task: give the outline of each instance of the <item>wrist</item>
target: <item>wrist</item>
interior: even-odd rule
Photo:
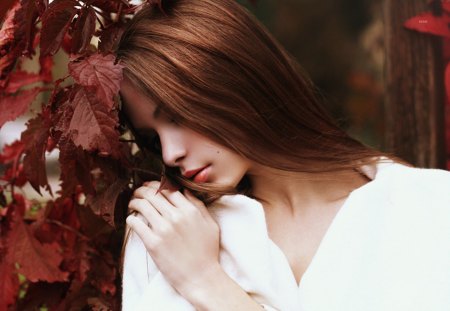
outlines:
[[[220,289],[226,282],[231,280],[221,267],[219,263],[204,269],[200,275],[197,275],[178,287],[177,288],[178,292],[184,297],[192,304],[195,306],[200,306],[210,304],[206,301],[220,293]]]
[[[208,310],[220,311],[239,310],[251,311],[252,310],[263,311],[263,308],[257,303],[236,283],[229,277],[218,263],[204,270],[202,274],[193,279],[183,287],[177,289],[182,296],[186,299],[199,311]]]

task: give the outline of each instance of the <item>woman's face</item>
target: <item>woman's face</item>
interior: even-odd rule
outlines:
[[[147,144],[161,152],[164,163],[168,166],[179,168],[182,175],[198,183],[208,182],[223,186],[236,186],[249,169],[251,162],[227,148],[212,141],[208,138],[171,120],[169,116],[140,92],[129,81],[123,80],[120,92],[124,102],[124,111],[137,133],[145,140]]]

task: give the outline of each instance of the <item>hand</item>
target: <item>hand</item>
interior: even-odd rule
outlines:
[[[136,211],[143,216],[143,219],[130,215],[127,219],[127,223],[139,236],[157,266],[171,285],[181,293],[195,289],[204,284],[205,280],[211,280],[211,275],[219,268],[219,228],[217,224],[212,218],[203,203],[188,192],[184,195],[178,191],[166,189],[158,192],[160,182],[149,182],[135,191],[132,199],[129,204],[130,209]]]

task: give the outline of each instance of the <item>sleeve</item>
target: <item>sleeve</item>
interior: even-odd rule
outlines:
[[[145,289],[157,273],[158,271],[155,264],[153,262],[140,238],[131,230],[128,227],[126,232],[130,232],[125,243],[125,248],[123,262],[122,291],[122,311],[134,310],[134,306],[140,299]]]
[[[148,253],[142,241],[137,234],[131,230],[125,245],[123,264],[122,289],[122,311],[157,311],[161,310],[182,311],[194,311],[194,308],[180,295],[171,287],[157,267]]]

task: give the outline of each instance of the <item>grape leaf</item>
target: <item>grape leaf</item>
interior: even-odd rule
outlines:
[[[93,7],[83,7],[77,20],[75,24],[73,33],[72,38],[72,42],[71,53],[79,54],[85,50],[89,45],[93,35],[95,31],[96,21],[96,13]]]
[[[5,90],[8,93],[14,93],[18,91],[21,87],[29,85],[43,80],[42,76],[39,74],[31,73],[23,71],[15,71],[9,75],[9,81],[7,86]]]
[[[21,7],[20,3],[18,1],[8,12],[1,28],[0,33],[0,88],[5,88],[5,82],[1,82],[6,79],[7,75],[12,69],[16,61],[16,54],[13,47],[16,41],[14,34],[16,26],[14,22],[15,16]]]
[[[14,19],[16,13],[20,8],[20,3],[18,2],[11,7],[9,11],[7,11],[6,17],[1,28],[0,35],[0,52],[4,50],[9,43],[14,40],[14,32],[15,28]],[[11,3],[5,3],[2,1],[0,5],[3,6],[8,6],[14,2],[15,1],[8,1]]]
[[[18,140],[17,140],[12,143],[4,146],[4,147],[1,154],[0,155],[0,163],[2,164],[6,164],[16,162],[20,159],[19,158],[23,151],[24,146],[22,142]]]
[[[66,33],[71,22],[78,10],[76,9],[77,1],[73,0],[56,0],[49,4],[48,8],[44,13],[42,17],[42,25],[40,47],[42,56],[50,54],[51,55],[55,54],[59,49],[65,34]]]
[[[124,179],[118,179],[108,187],[103,192],[92,197],[88,197],[88,204],[96,215],[102,216],[104,220],[108,222],[112,226],[114,226],[114,208],[119,195],[125,188],[128,184],[128,180]]]
[[[16,28],[15,37],[22,37],[23,43],[22,49],[21,53],[28,56],[32,56],[34,53],[34,49],[33,45],[36,34],[37,33],[36,22],[38,15],[38,13],[36,5],[35,0],[20,0],[22,5],[22,9],[18,11],[18,14],[16,15],[15,22],[20,26]]]
[[[441,36],[448,38],[450,38],[450,30],[449,26],[450,22],[450,18],[448,15],[436,16],[431,13],[427,12],[418,15],[406,21],[404,25],[406,28],[420,32]]]
[[[111,54],[106,55],[94,54],[81,60],[73,61],[69,63],[69,72],[78,84],[88,87],[92,87],[96,89],[96,93],[100,103],[106,106],[110,110],[113,108],[114,104],[113,98],[119,91],[122,78],[122,68],[124,67],[119,64],[114,64],[115,60],[115,56]]]
[[[5,15],[6,13],[7,15],[8,10],[14,5],[16,1],[14,0],[3,0],[1,1],[0,2],[0,22],[2,21]]]
[[[63,258],[60,252],[57,244],[42,244],[33,236],[28,227],[20,218],[16,217],[8,239],[9,251],[6,257],[10,262],[17,263],[19,264],[19,272],[25,276],[29,280],[33,282],[40,280],[49,282],[64,281],[68,279],[68,273],[60,270],[59,266],[61,263]]]
[[[114,295],[116,288],[114,281],[116,277],[115,265],[111,253],[107,253],[103,252],[101,256],[97,256],[92,262],[92,266],[91,271],[94,276],[92,281],[93,285],[99,289],[103,294],[108,294]]]
[[[61,173],[60,180],[62,181],[61,188],[61,195],[64,197],[71,197],[76,191],[78,185],[81,185],[84,193],[88,194],[96,192],[93,185],[93,179],[91,173],[92,168],[90,164],[90,159],[85,151],[80,148],[75,146],[72,141],[69,141],[63,138],[60,143],[60,152],[59,161],[61,169]]]
[[[19,56],[25,55],[30,56],[33,54],[33,48],[32,44],[36,33],[36,29],[35,22],[37,18],[37,11],[34,0],[19,0],[7,14],[0,33],[0,88],[4,88],[7,76],[13,68]]]
[[[100,52],[104,53],[108,53],[112,52],[116,49],[119,42],[119,40],[124,30],[124,24],[120,23],[115,23],[111,24],[102,31],[99,39],[99,43],[98,47]]]
[[[116,128],[118,122],[118,118],[117,114],[110,112],[95,94],[95,90],[88,88],[79,88],[76,92],[72,102],[73,110],[73,114],[69,124],[68,131],[74,144],[81,147],[85,150],[93,152],[97,151],[103,155],[110,155],[115,158],[120,158],[120,149],[119,134]]]
[[[51,193],[51,189],[48,182],[45,164],[45,154],[50,128],[50,119],[48,110],[45,110],[35,118],[30,120],[27,124],[27,129],[21,134],[21,140],[25,145],[25,156],[23,161],[25,173],[30,183],[35,190],[40,194],[40,188],[41,186],[45,188]]]
[[[0,119],[0,129],[6,122],[14,120],[18,117],[26,112],[36,96],[41,90],[41,88],[35,88],[27,90],[21,92],[17,95],[10,95],[12,94],[4,95],[0,95],[0,112],[1,110]]]

